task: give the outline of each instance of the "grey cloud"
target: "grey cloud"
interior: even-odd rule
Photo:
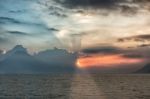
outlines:
[[[41,23],[37,23],[23,22],[13,18],[5,17],[0,17],[0,24],[3,24],[1,25],[6,24],[15,24],[22,25],[31,26],[29,25],[34,26],[45,29],[49,31],[60,31],[57,29],[53,28],[49,28],[46,26],[44,26],[46,25]],[[19,34],[21,33],[16,33]],[[14,32],[13,31],[13,33],[14,33]]]
[[[123,50],[119,48],[111,46],[107,46],[105,47],[96,47],[84,49],[82,51],[83,53],[92,54],[102,53],[103,54],[110,54],[121,53]]]
[[[120,38],[116,41],[121,42],[134,41],[139,42],[150,41],[150,35],[148,34],[144,34],[146,35],[139,35],[128,37],[122,38]]]
[[[63,9],[59,7],[55,6],[49,6],[48,9],[50,11],[49,15],[54,15],[55,16],[64,18],[68,16],[65,14]]]
[[[59,31],[59,29],[53,28],[47,28],[47,30],[52,31]]]
[[[149,0],[131,0],[131,2],[136,3],[146,3],[150,2]]]
[[[25,8],[24,10],[11,10],[8,12],[13,13],[20,14],[21,13],[25,13],[26,12]]]
[[[0,38],[0,44],[1,44],[5,43],[9,41],[7,38],[1,37]]]
[[[24,32],[18,31],[7,31],[7,33],[17,35],[22,35],[26,36],[30,34]]]
[[[7,17],[0,17],[0,24],[4,24],[11,23],[20,24],[21,22],[15,19]]]
[[[52,11],[54,12],[50,12],[49,15],[52,15],[65,18],[66,16],[67,18],[67,15],[56,11]]]
[[[138,46],[136,47],[150,47],[150,44],[142,44]]]
[[[124,54],[121,56],[128,58],[143,58],[145,56],[138,54]]]
[[[137,14],[138,13],[138,9],[140,8],[136,7],[133,7],[126,5],[122,5],[121,7],[120,5],[121,13],[124,13],[124,15],[128,15]]]
[[[16,19],[8,17],[0,17],[0,24],[10,24],[10,23],[14,24],[18,24],[29,25],[37,25],[37,26],[42,24],[32,23],[26,22],[22,22]]]
[[[137,49],[135,50],[128,50],[130,49],[126,50],[112,46],[108,46],[106,47],[99,47],[91,48],[83,49],[82,52],[83,53],[82,57],[91,57],[92,54],[97,54],[112,55],[121,55],[121,57],[128,58],[133,58],[142,59],[146,58],[145,54],[147,54],[147,52],[143,53],[139,53]]]
[[[49,15],[58,17],[65,18],[68,16],[65,12],[66,12],[62,7],[58,6],[57,7],[54,3],[55,6],[52,5],[53,2],[51,1],[40,1],[42,2],[38,1],[37,3],[46,7],[47,8],[43,10],[50,13],[49,14]]]
[[[24,22],[13,18],[7,17],[0,17],[0,24],[10,24],[8,23],[16,24],[29,25],[33,25],[40,26],[44,24],[41,24],[36,23]]]
[[[6,40],[4,38],[0,37],[0,42],[4,42]]]
[[[4,53],[2,52],[4,51],[0,49],[0,54]]]

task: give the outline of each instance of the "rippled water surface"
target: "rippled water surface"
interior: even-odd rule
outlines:
[[[143,75],[137,74],[139,75],[113,74],[63,74],[51,74],[47,75],[0,75],[0,99],[150,99],[150,75]]]

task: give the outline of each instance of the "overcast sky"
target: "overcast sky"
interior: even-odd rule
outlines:
[[[133,47],[140,46],[139,43],[142,43],[133,40],[127,41],[121,40],[126,37],[133,38],[138,35],[144,36],[142,35],[149,35],[150,30],[149,26],[150,22],[149,23],[150,13],[150,5],[149,7],[150,2],[147,0],[18,0],[0,0],[0,43],[0,48],[9,48],[17,44],[22,44],[27,47],[31,50],[38,50],[56,47],[63,48],[70,50],[74,49],[74,42],[76,39],[81,40],[81,44],[76,44],[79,48],[85,48],[93,46],[109,45],[125,47]],[[144,37],[140,39],[145,39]],[[146,39],[148,44],[148,39]]]
[[[145,59],[150,56],[147,52],[148,52],[150,44],[150,1],[148,0],[0,0],[0,49],[7,50],[18,44],[24,45],[26,47],[32,52],[48,49],[56,47],[65,49],[71,51],[76,51],[81,50],[86,54],[98,52],[105,53],[111,52],[111,54],[126,54],[137,54],[132,56],[138,56],[143,55]],[[127,57],[132,55],[126,55]]]

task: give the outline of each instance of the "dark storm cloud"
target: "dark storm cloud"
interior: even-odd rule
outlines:
[[[108,47],[96,47],[84,49],[82,51],[83,53],[92,54],[102,53],[103,54],[110,54],[121,53],[123,50],[119,48],[110,46],[106,46]]]
[[[114,7],[118,4],[117,3],[123,2],[125,0],[56,0],[56,2],[60,3],[66,7],[72,8],[81,7],[88,7],[103,8],[109,8]]]
[[[138,4],[144,4],[142,3],[146,4],[144,3],[150,3],[150,1],[148,0],[53,0],[65,6],[66,7],[72,8],[81,7],[89,7],[102,8],[106,8],[106,9],[118,7],[122,5]]]
[[[144,34],[146,35],[141,35],[133,36],[124,38],[120,38],[116,41],[121,42],[134,41],[139,42],[150,41],[150,35],[148,34]]]
[[[61,4],[65,7],[70,8],[88,8],[86,7],[94,8],[98,8],[102,9],[100,8],[112,10],[112,8],[115,9],[122,9],[124,11],[130,11],[130,9],[133,11],[135,7],[133,7],[128,5],[134,3],[133,1],[125,0],[57,0],[55,1]]]
[[[71,9],[79,9],[83,10],[81,9],[87,10],[85,9],[89,10],[90,9],[96,11],[96,10],[105,9],[107,13],[109,13],[113,11],[118,11],[118,12],[128,16],[129,15],[137,14],[139,11],[139,10],[143,9],[141,10],[146,10],[150,12],[150,6],[149,8],[150,1],[148,0],[53,0],[56,2],[62,5],[63,7]],[[104,15],[107,15],[105,12]],[[145,7],[146,6],[148,7]]]

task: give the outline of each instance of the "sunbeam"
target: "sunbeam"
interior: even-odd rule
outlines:
[[[70,98],[68,99],[106,99],[103,92],[102,92],[100,88],[94,80],[90,73],[87,72],[89,71],[84,70],[86,71],[82,71],[83,74],[77,73],[74,74],[73,79],[71,83],[71,85]]]

